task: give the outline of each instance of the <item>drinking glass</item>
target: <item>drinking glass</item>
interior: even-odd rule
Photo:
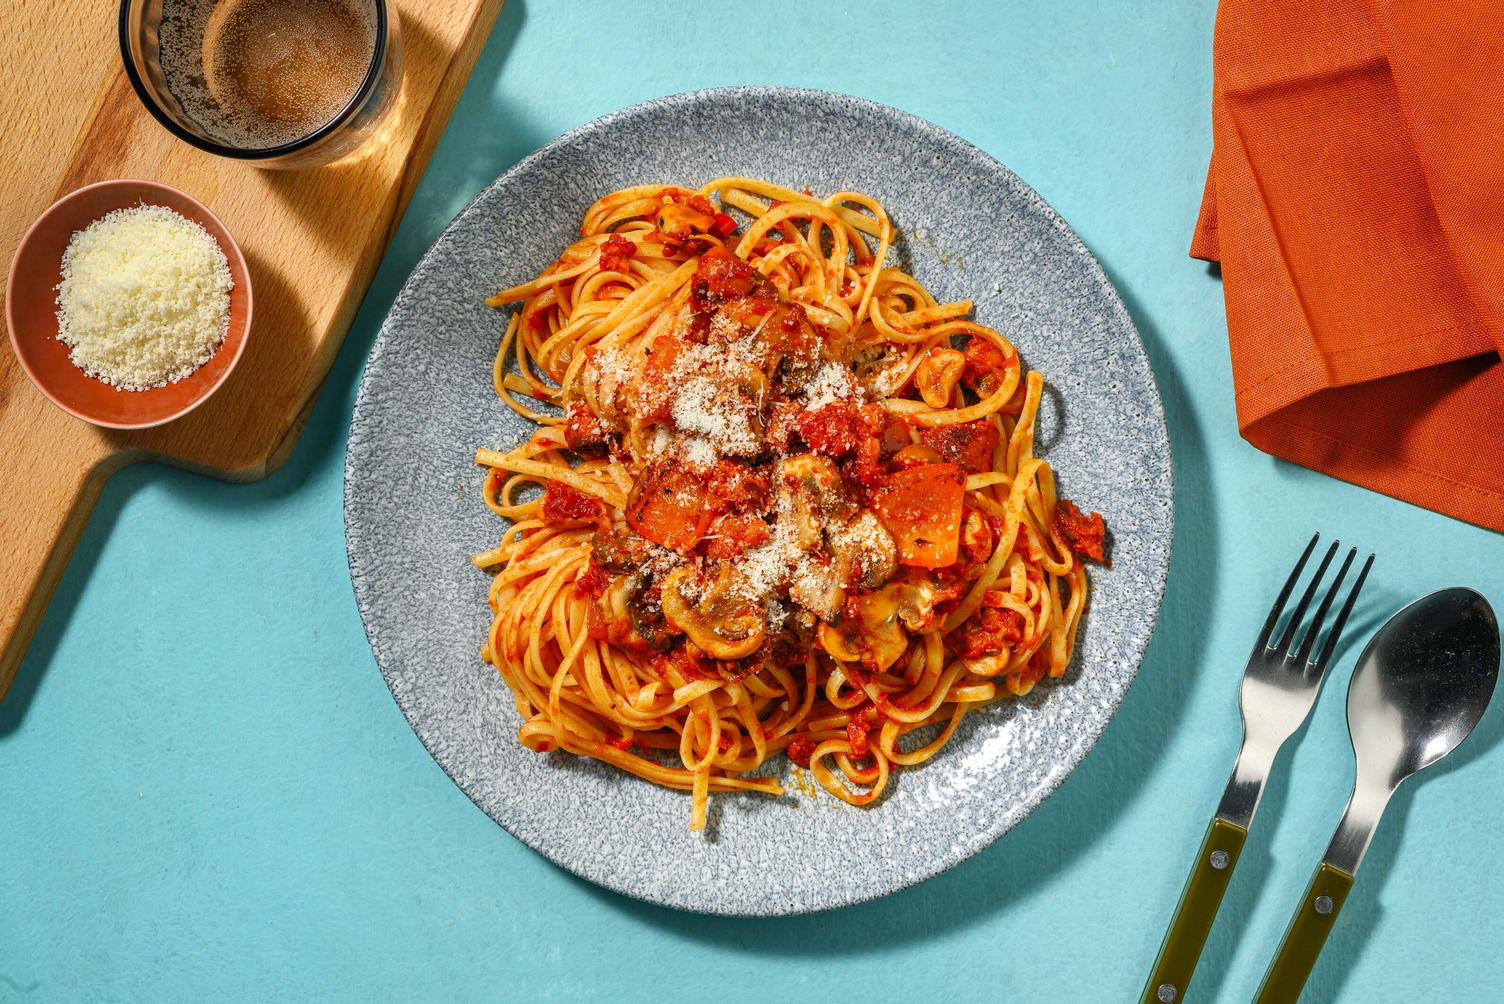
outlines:
[[[397,11],[384,0],[355,0],[374,23],[374,47],[367,70],[357,90],[333,117],[307,134],[275,146],[236,145],[212,133],[185,111],[183,102],[169,88],[160,52],[163,0],[122,0],[119,17],[119,36],[122,55],[129,80],[148,111],[175,136],[209,153],[255,163],[260,168],[299,169],[327,164],[354,151],[373,135],[394,111],[402,82],[402,41]]]

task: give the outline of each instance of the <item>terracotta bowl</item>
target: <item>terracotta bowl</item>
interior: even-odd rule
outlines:
[[[34,223],[21,240],[10,266],[5,309],[11,345],[26,374],[46,397],[69,414],[99,426],[123,429],[139,429],[163,424],[184,415],[202,403],[223,383],[243,353],[252,316],[252,292],[248,270],[238,246],[222,223],[202,204],[174,188],[144,180],[113,180],[78,189],[52,205]],[[143,391],[122,390],[86,374],[71,362],[69,348],[58,339],[56,288],[61,280],[61,260],[73,234],[111,211],[141,204],[161,205],[201,225],[216,240],[227,259],[233,282],[228,333],[213,357],[193,373],[178,382]]]

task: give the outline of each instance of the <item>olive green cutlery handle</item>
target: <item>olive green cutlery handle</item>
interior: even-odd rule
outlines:
[[[1143,1004],[1170,1004],[1184,999],[1186,989],[1212,926],[1247,835],[1244,827],[1220,818],[1214,818],[1202,843],[1195,866],[1187,883],[1142,997]]]
[[[1293,918],[1256,998],[1256,1004],[1294,1004],[1298,999],[1353,884],[1353,874],[1323,861],[1313,877],[1300,908]]]

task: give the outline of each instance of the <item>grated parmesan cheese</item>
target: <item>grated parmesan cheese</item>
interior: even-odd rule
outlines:
[[[834,522],[825,526],[825,534],[835,549],[870,554],[893,549],[892,538],[874,514],[867,510],[861,510],[851,520]]]
[[[741,324],[720,311],[712,316],[709,326],[709,332],[718,342],[725,343],[735,342],[740,338],[742,330]]]
[[[59,339],[71,348],[70,361],[91,376],[126,390],[143,390],[181,380],[207,362],[222,343],[228,329],[232,280],[225,255],[213,237],[198,224],[162,206],[141,205],[111,212],[73,235],[62,259],[62,280],[57,287]]]
[[[850,370],[842,364],[834,362],[825,362],[817,370],[805,389],[806,398],[805,409],[812,412],[817,411],[835,402],[861,398],[860,390]]]
[[[700,466],[710,466],[715,463],[719,455],[713,445],[708,440],[698,436],[688,436],[682,441],[681,456],[684,461],[690,464]]]
[[[653,455],[659,455],[671,452],[674,446],[674,435],[667,429],[659,425],[654,431],[652,440],[648,443],[648,452]]]
[[[813,589],[820,570],[812,552],[801,546],[798,530],[798,516],[790,493],[780,492],[777,498],[775,514],[771,514],[771,537],[767,542],[747,550],[733,563],[746,581],[747,599],[760,602],[801,584]]]
[[[725,352],[701,345],[688,345],[676,357],[671,383],[674,387],[671,410],[675,426],[683,432],[697,433],[709,442],[714,451],[725,456],[756,456],[762,448],[760,438],[752,425],[746,402],[731,390],[735,385],[737,363],[730,359]]]
[[[655,579],[662,579],[676,569],[686,564],[686,559],[678,553],[669,549],[656,544],[649,543],[646,558],[642,566],[642,570],[646,571]]]

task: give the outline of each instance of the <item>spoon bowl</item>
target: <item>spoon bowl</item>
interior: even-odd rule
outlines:
[[[1485,598],[1473,590],[1459,587],[1440,590],[1419,598],[1401,610],[1377,632],[1360,657],[1350,682],[1347,719],[1360,774],[1393,790],[1403,779],[1452,752],[1479,722],[1493,694],[1500,668],[1500,636],[1495,614]]]

